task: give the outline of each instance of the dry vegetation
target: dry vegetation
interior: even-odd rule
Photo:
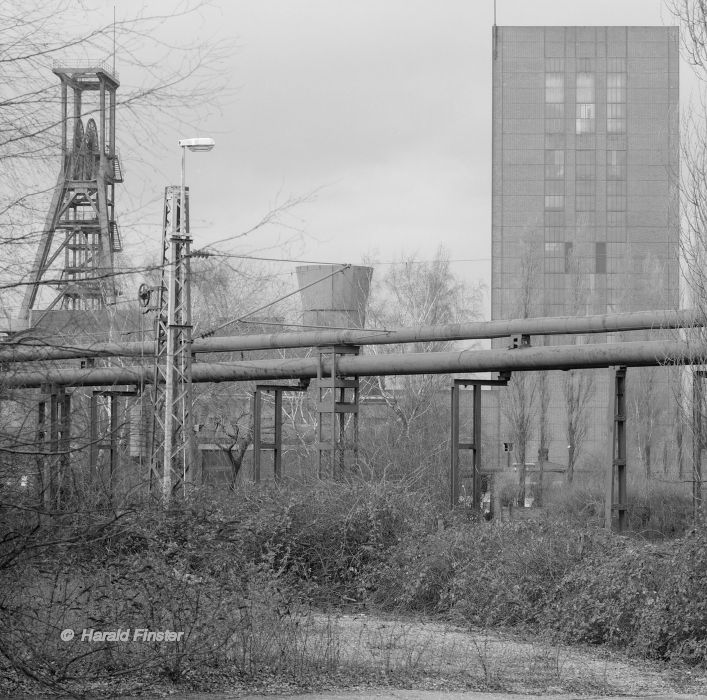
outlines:
[[[426,494],[389,482],[317,483],[248,489],[223,499],[206,492],[167,511],[140,506],[117,511],[40,514],[29,508],[6,509],[2,525],[0,616],[0,693],[40,692],[82,695],[195,689],[213,690],[389,684],[404,687],[502,689],[518,692],[673,692],[703,688],[707,656],[707,595],[702,584],[707,570],[707,532],[691,531],[680,539],[651,541],[637,535],[614,537],[587,522],[567,519],[560,508],[540,522],[486,523],[462,514],[444,514]],[[79,639],[83,630],[143,629],[184,631],[178,643],[88,642]],[[70,642],[61,641],[59,633],[69,627],[79,634]],[[660,665],[640,668],[648,659]]]

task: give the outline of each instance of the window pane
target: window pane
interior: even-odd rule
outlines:
[[[569,242],[564,243],[565,251],[565,272],[567,273],[571,272],[572,268],[573,256],[573,243]]]
[[[545,213],[545,225],[553,227],[564,227],[565,221],[564,212],[557,212],[551,211]]]
[[[595,193],[595,189],[596,183],[592,180],[578,180],[575,184],[575,190],[577,195],[592,195]]]
[[[616,87],[612,87],[607,89],[607,102],[609,103],[626,102],[626,95],[625,88]]]
[[[625,223],[625,213],[616,211],[607,211],[607,227],[623,227]]]
[[[595,123],[594,119],[576,118],[576,134],[594,133]]]
[[[584,119],[593,119],[595,116],[595,105],[592,103],[578,103],[576,107],[576,117]]]
[[[576,103],[595,103],[594,90],[594,74],[590,73],[578,73],[576,77]]]
[[[626,197],[621,195],[622,196],[611,196],[607,195],[607,211],[626,211]]]
[[[607,58],[607,70],[609,73],[620,72],[626,72],[626,58],[617,57],[612,58]]]
[[[595,178],[595,151],[593,150],[584,149],[575,151],[576,165],[576,169],[575,171],[577,180],[587,180]]]
[[[560,179],[564,177],[564,150],[545,150],[545,177],[548,179]]]
[[[564,75],[561,73],[547,73],[545,77],[546,95],[546,103],[557,103],[564,102]]]
[[[607,263],[606,242],[597,242],[595,245],[595,273],[600,274],[606,273],[606,261]]]
[[[545,231],[544,233],[546,241],[550,242],[564,240],[564,227],[553,226],[551,227],[545,227]]]
[[[595,198],[593,194],[591,195],[576,195],[576,211],[591,211],[595,209]]]
[[[607,179],[624,179],[626,175],[626,150],[607,150]]]
[[[560,118],[549,118],[545,120],[545,132],[549,134],[564,133],[564,119]]]
[[[626,128],[625,119],[607,119],[607,132],[616,134],[617,133],[624,133]]]
[[[564,180],[548,180],[545,184],[545,195],[564,195]]]
[[[607,104],[607,118],[624,118],[626,113],[626,105],[623,103],[616,104]]]
[[[626,195],[626,180],[615,180],[607,182],[607,195]]]
[[[563,273],[565,268],[564,253],[564,242],[560,241],[552,241],[548,242],[545,242],[545,273],[556,274]]]
[[[595,131],[594,121],[595,115],[595,78],[593,73],[579,72],[576,76],[576,134],[591,133]]]

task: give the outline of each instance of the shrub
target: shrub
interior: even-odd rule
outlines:
[[[688,484],[664,482],[642,479],[633,479],[629,485],[630,495],[628,516],[631,530],[641,532],[644,536],[652,539],[681,536],[690,529],[692,522],[692,495]]]
[[[707,578],[707,532],[703,529],[678,542],[665,554],[659,568],[660,586],[647,597],[640,616],[635,645],[642,653],[650,657],[674,661],[678,660],[693,664],[707,665],[707,592],[704,583]]]
[[[644,544],[622,539],[606,542],[567,573],[558,584],[553,594],[554,601],[544,615],[544,623],[556,629],[566,641],[598,644],[631,645],[634,641],[640,617],[648,599],[654,598],[660,585],[662,571],[660,556]]]
[[[421,538],[409,536],[391,551],[389,561],[381,572],[374,600],[387,607],[451,613],[476,624],[491,625],[515,625],[535,622],[551,596],[554,586],[584,555],[594,538],[600,539],[605,536],[600,533],[590,536],[557,523],[526,521],[490,525],[482,522],[463,525]]]
[[[425,513],[425,503],[406,492],[389,485],[359,484],[321,484],[309,490],[289,494],[276,518],[264,522],[259,518],[257,529],[262,533],[262,555],[268,558],[274,568],[281,568],[293,579],[306,586],[310,594],[320,601],[360,600],[366,597],[374,570],[403,533],[416,526],[420,517]]]

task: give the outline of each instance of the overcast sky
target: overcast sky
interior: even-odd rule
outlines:
[[[311,199],[295,208],[287,221],[304,234],[284,249],[272,248],[279,236],[275,229],[261,231],[237,244],[221,247],[243,252],[263,250],[264,254],[308,260],[359,263],[365,254],[385,263],[410,253],[429,260],[440,243],[447,248],[458,272],[471,282],[481,280],[490,288],[491,222],[491,53],[493,0],[218,0],[196,32],[233,39],[237,47],[229,65],[222,66],[236,92],[224,114],[213,114],[195,135],[213,136],[218,143],[214,152],[188,156],[187,179],[191,189],[192,229],[196,246],[247,230],[278,202],[315,192]],[[498,25],[591,24],[663,25],[674,22],[659,0],[497,0]],[[176,144],[153,169],[155,181],[170,170],[178,181],[179,153]],[[156,192],[168,183],[154,181]]]

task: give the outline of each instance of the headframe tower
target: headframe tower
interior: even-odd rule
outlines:
[[[115,149],[116,91],[119,86],[117,75],[105,62],[85,62],[74,64],[64,61],[54,65],[53,71],[61,80],[61,168],[40,240],[20,311],[20,318],[28,320],[31,326],[40,319],[30,317],[33,310],[45,312],[55,309],[78,310],[102,309],[115,298],[113,254],[121,250],[121,242],[115,218],[115,184],[123,181],[118,155]],[[87,92],[97,93],[97,104],[87,107]],[[42,290],[54,289],[53,299]]]

